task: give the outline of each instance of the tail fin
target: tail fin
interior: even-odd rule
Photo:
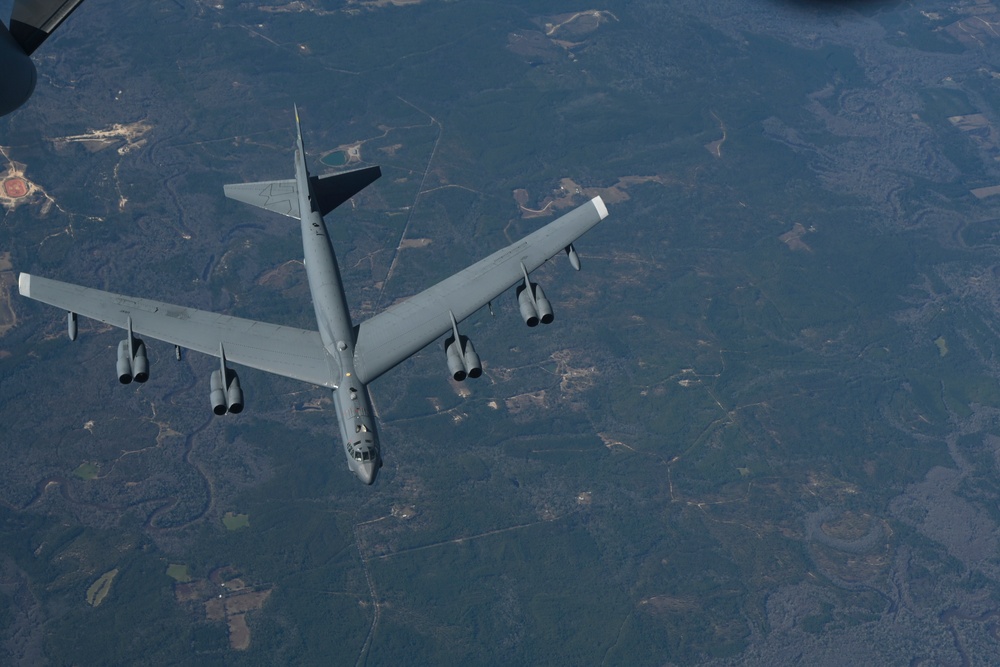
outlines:
[[[325,215],[345,202],[381,176],[381,171],[379,165],[320,177],[310,177],[311,186],[321,217]]]
[[[294,218],[300,218],[299,202],[296,182],[292,179],[260,182],[224,185],[224,192],[227,197]],[[319,177],[310,177],[311,188],[321,216],[325,215],[352,197],[381,176],[380,167],[375,166]]]
[[[9,32],[22,48],[27,55],[31,55],[68,16],[72,13],[83,0],[15,0],[10,23]]]
[[[227,197],[298,219],[301,215],[299,204],[299,183],[309,188],[313,199],[322,217],[352,197],[381,176],[380,168],[375,166],[319,177],[309,175],[306,168],[304,147],[297,105],[293,105],[296,125],[296,179],[289,179],[241,184],[225,185],[224,190]]]
[[[304,145],[302,137],[301,127],[299,115],[297,109],[297,105],[293,103],[293,108],[294,112],[296,127],[296,136],[297,146],[300,151],[302,151],[303,157],[304,159]]]
[[[298,219],[300,217],[296,182],[292,179],[225,185],[224,190],[226,197]]]

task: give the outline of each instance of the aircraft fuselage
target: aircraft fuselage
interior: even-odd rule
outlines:
[[[295,165],[305,266],[319,332],[330,361],[330,369],[336,388],[332,393],[342,443],[349,467],[360,480],[367,484],[373,483],[381,464],[377,433],[367,386],[358,381],[354,367],[354,331],[334,250],[324,221],[318,209],[305,163],[303,146],[300,138],[297,147]]]

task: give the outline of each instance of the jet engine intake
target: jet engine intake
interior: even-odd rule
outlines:
[[[227,382],[223,382],[221,369],[212,372],[210,379],[210,400],[214,414],[221,416],[227,413],[238,414],[244,410],[244,397],[238,376],[232,369],[226,368],[226,376]]]
[[[469,377],[475,379],[482,375],[482,369],[480,357],[476,352],[472,343],[466,336],[461,336],[464,347],[464,360],[466,369]]]
[[[448,368],[454,380],[459,382],[464,381],[468,374],[465,368],[464,360],[458,345],[453,336],[449,337],[445,342],[445,346]]]
[[[146,353],[146,348],[143,341],[137,339],[133,342],[134,356],[132,363],[133,378],[136,382],[143,383],[149,379],[149,365]]]
[[[522,285],[517,288],[516,293],[520,311],[522,318],[527,326],[534,327],[539,323],[538,313],[528,291]]]
[[[127,384],[131,383],[133,379],[132,366],[132,361],[129,352],[129,343],[128,339],[124,339],[118,344],[117,363],[117,370],[118,378],[121,384]]]
[[[228,412],[227,396],[223,386],[221,375],[221,371],[217,370],[212,372],[210,380],[210,400],[214,414],[221,416]]]
[[[477,378],[482,375],[482,367],[480,358],[469,338],[460,334],[458,343],[452,335],[446,339],[445,344],[448,366],[454,380],[463,381],[466,377]]]
[[[244,409],[244,398],[238,376],[235,371],[229,370],[231,376],[227,392],[228,406],[229,412],[233,414],[239,414]]]
[[[554,317],[550,302],[546,298],[542,289],[538,284],[532,283],[532,287],[535,297],[535,305],[540,321],[544,324],[549,324],[553,322]]]
[[[120,383],[129,385],[133,380],[142,383],[149,379],[149,367],[144,342],[133,338],[131,347],[128,337],[119,343],[117,357],[117,372]]]

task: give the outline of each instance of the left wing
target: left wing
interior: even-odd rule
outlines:
[[[533,233],[414,296],[383,311],[360,325],[355,346],[355,370],[361,382],[370,382],[452,329],[451,312],[457,321],[463,320],[507,289],[523,280],[524,272],[530,273],[550,258],[564,249],[607,216],[608,212],[602,199],[598,196]]]
[[[234,184],[228,184],[224,186],[225,195],[232,199],[294,218],[300,218],[297,187],[294,178],[281,180]]]
[[[220,343],[224,346],[225,358],[231,362],[324,387],[334,388],[333,359],[327,354],[318,332],[270,324],[139,298],[135,298],[21,273],[18,282],[21,295],[121,328],[126,328],[130,317],[133,332],[216,357],[220,355]]]

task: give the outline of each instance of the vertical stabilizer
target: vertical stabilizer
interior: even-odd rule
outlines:
[[[295,163],[296,179],[291,179],[224,185],[226,197],[297,219],[301,218],[299,190],[309,188],[310,207],[324,216],[345,202],[382,175],[378,165],[319,177],[310,176],[307,170],[299,114],[295,105],[294,110],[296,126],[296,152]]]

